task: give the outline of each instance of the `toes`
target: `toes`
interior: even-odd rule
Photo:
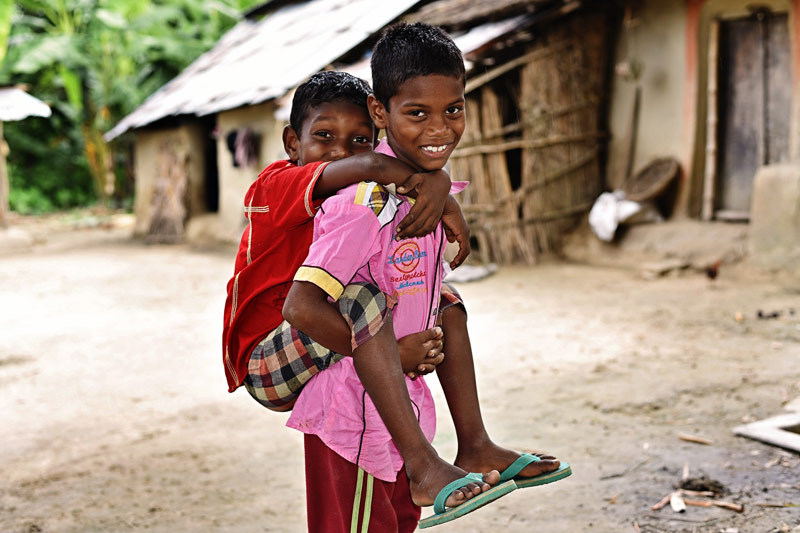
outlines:
[[[445,503],[446,507],[455,507],[476,496],[490,489],[492,487],[487,483],[483,483],[477,482],[475,483],[470,483],[452,492]],[[499,481],[499,473],[497,476]],[[492,472],[497,473],[497,471],[493,471]]]
[[[543,460],[531,464],[524,468],[520,475],[527,477],[532,477],[544,473],[553,471],[559,468],[561,462],[554,458],[553,458],[551,459],[541,459]]]
[[[468,499],[472,497],[471,492],[465,487],[453,491],[447,499],[445,503],[445,507],[454,507],[459,505],[463,503]]]
[[[463,494],[466,499],[470,499],[475,496],[481,493],[481,489],[478,485],[474,483],[470,483],[470,484],[460,489],[459,489]]]
[[[475,483],[476,484],[472,484],[468,487],[470,488],[472,492],[472,496],[477,496],[479,495],[486,490],[487,490],[492,487],[490,487],[483,483],[479,484]]]
[[[490,485],[496,485],[500,480],[500,473],[496,470],[491,470],[491,471],[483,475],[483,481]],[[488,490],[488,486],[487,488],[483,490]]]
[[[473,497],[481,494],[484,490],[485,484],[481,483],[471,483],[460,489],[464,494],[467,499],[469,499]]]

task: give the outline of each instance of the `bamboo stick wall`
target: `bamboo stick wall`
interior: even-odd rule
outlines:
[[[600,128],[606,72],[606,24],[604,18],[587,13],[566,18],[553,25],[520,56],[497,68],[495,77],[491,72],[467,83],[467,130],[460,147],[451,158],[453,179],[467,179],[471,182],[462,203],[478,247],[478,256],[485,262],[534,264],[539,254],[559,250],[562,238],[590,208],[603,186],[599,156],[605,137]],[[511,176],[509,167],[512,151],[517,155],[519,176]],[[515,113],[504,113],[503,105],[516,107]],[[516,122],[503,122],[510,115],[516,115]],[[514,102],[502,102],[511,93]],[[513,91],[497,89],[513,85]]]

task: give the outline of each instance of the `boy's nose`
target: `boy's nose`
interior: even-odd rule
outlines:
[[[352,155],[347,147],[343,145],[335,145],[331,150],[331,160],[338,160],[343,159],[351,155]]]
[[[429,121],[427,131],[428,135],[432,137],[445,136],[447,135],[448,129],[446,122],[442,119],[435,118]]]

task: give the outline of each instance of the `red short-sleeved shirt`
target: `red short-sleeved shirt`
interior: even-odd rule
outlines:
[[[224,315],[223,338],[223,359],[230,393],[241,385],[246,375],[250,354],[257,343],[282,322],[282,308],[293,278],[308,253],[313,234],[313,217],[322,200],[314,202],[312,196],[314,186],[327,162],[316,162],[300,167],[285,160],[273,163],[261,172],[246,194],[244,210],[249,223],[242,236],[235,264],[234,275],[228,283]]]

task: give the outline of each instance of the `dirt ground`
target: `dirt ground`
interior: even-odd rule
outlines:
[[[761,532],[800,531],[800,455],[731,434],[733,426],[786,412],[800,392],[800,279],[786,274],[775,276],[742,267],[724,267],[714,286],[694,270],[646,281],[631,270],[553,263],[531,268],[502,268],[488,279],[459,285],[468,305],[484,417],[495,440],[521,450],[545,449],[572,463],[574,476],[552,485],[518,491],[437,531],[586,532]],[[220,353],[221,315],[234,252],[232,248],[200,249],[188,246],[150,246],[130,240],[127,226],[92,222],[41,237],[34,233],[34,247],[0,247],[0,479],[0,532],[121,532],[142,530],[178,532],[302,532],[306,530],[301,435],[284,427],[287,416],[265,411],[242,390],[227,394]],[[742,514],[720,507],[690,507],[683,513],[650,508],[673,490],[687,469],[689,477],[706,476],[725,487],[721,500],[745,505]],[[455,455],[454,432],[436,380],[429,380],[440,407],[436,447],[445,459]],[[710,446],[681,440],[680,433],[709,438]],[[757,311],[783,313],[776,319],[757,319]]]

